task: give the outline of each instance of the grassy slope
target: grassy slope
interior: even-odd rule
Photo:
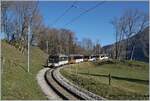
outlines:
[[[36,78],[36,74],[37,74],[39,70],[43,68],[42,65],[45,62],[47,55],[45,54],[39,49],[35,47],[33,48],[32,46],[31,50],[31,54],[30,61],[31,59],[30,68],[30,73],[27,72],[27,54],[22,54],[12,46],[4,42],[2,42],[2,55],[5,59],[5,64],[3,65],[2,74],[2,99],[22,99],[20,100],[27,99],[35,99],[33,100],[42,99],[46,99],[46,98],[43,93],[42,93],[40,88],[37,83]]]
[[[149,72],[148,68],[148,64],[137,62],[132,62],[134,63],[128,62],[125,63],[111,64],[107,64],[101,65],[89,63],[82,63],[79,65],[75,64],[77,65],[72,66],[72,68],[64,68],[61,72],[63,75],[74,83],[88,90],[106,98],[111,99],[146,99],[148,98],[144,98],[143,95],[148,95],[148,83],[144,83],[138,80],[148,80]],[[113,76],[122,78],[120,79],[112,78],[111,86],[108,85],[108,79],[107,75],[110,73]],[[76,71],[78,71],[78,75],[76,75]],[[136,80],[133,82],[134,78]]]

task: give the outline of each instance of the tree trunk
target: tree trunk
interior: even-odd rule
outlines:
[[[133,58],[134,52],[135,46],[135,44],[132,48],[130,59],[131,61]]]
[[[126,55],[125,53],[126,57],[126,60],[128,60],[128,46],[129,38],[128,40],[129,36],[126,40],[127,40],[126,45]]]
[[[115,59],[119,58],[118,57],[118,47],[116,42],[116,46],[115,55]]]

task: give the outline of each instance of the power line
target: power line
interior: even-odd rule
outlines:
[[[78,19],[83,15],[91,11],[96,8],[100,5],[101,5],[106,1],[103,1],[90,8],[84,11],[74,18],[69,22],[64,25],[66,26],[72,23]]]
[[[52,26],[58,22],[62,17],[66,15],[66,13],[68,13],[69,12],[71,8],[73,8],[75,3],[77,2],[75,1],[74,1],[71,6],[69,6],[57,19],[50,25]]]
[[[75,5],[73,5],[73,7],[79,9],[83,11],[86,11],[86,9],[80,7]]]

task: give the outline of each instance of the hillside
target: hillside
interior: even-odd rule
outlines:
[[[46,99],[46,98],[43,93],[42,93],[40,88],[37,83],[36,79],[36,75],[39,70],[43,68],[43,66],[42,66],[45,62],[47,57],[48,56],[39,49],[40,48],[35,47],[31,47],[30,64],[30,73],[27,72],[27,54],[21,54],[17,49],[10,45],[5,42],[2,42],[1,47],[2,45],[2,56],[4,59],[4,63],[2,66],[2,98],[3,100],[7,100],[12,99],[10,100],[15,100],[19,99],[22,100],[26,99],[27,100],[31,99],[34,100],[42,99]]]
[[[132,50],[132,46],[134,45],[135,42],[135,47],[133,57],[134,60],[136,60],[148,62],[149,60],[149,27],[147,27],[144,31],[133,36],[128,40],[130,40],[128,50],[129,48],[128,54],[129,52],[128,56],[129,58]],[[103,47],[103,51],[108,53],[112,54],[112,49],[114,45],[115,44],[110,44],[112,45],[108,45]],[[121,43],[121,44],[125,44],[126,40],[122,40]],[[122,53],[124,53],[123,51]]]

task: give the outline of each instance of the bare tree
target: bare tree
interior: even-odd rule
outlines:
[[[61,43],[63,50],[63,52],[66,54],[70,54],[74,53],[74,45],[73,47],[74,43],[74,32],[71,31],[67,29],[60,29],[60,31]]]
[[[115,45],[115,59],[120,59],[120,55],[123,48],[121,41],[123,40],[124,36],[123,32],[125,27],[126,27],[126,25],[124,21],[124,18],[114,18],[111,23],[114,27],[115,29],[115,42],[116,40]]]
[[[28,39],[27,35],[29,26],[31,27],[31,31],[34,24],[35,23],[33,19],[35,19],[36,15],[36,13],[35,13],[37,9],[37,2],[29,1],[25,1],[21,2],[17,1],[11,1],[10,3],[10,0],[7,4],[7,2],[2,4],[4,6],[3,13],[3,23],[5,31],[8,37],[8,41],[10,37],[14,40],[15,38],[15,44],[12,44],[16,46],[16,48],[20,48],[19,49],[23,54],[24,52],[27,47],[27,39]],[[8,20],[7,16],[9,15],[11,19],[12,20]],[[11,8],[7,13],[7,10],[10,6]],[[7,24],[8,22],[9,26],[8,28]],[[13,17],[10,15],[13,14]]]
[[[92,53],[93,47],[93,43],[91,39],[87,38],[83,38],[82,40],[82,44],[81,45],[84,50],[84,54],[87,55],[91,55]]]
[[[120,57],[120,53],[121,54],[123,50],[120,49],[126,48],[125,49],[126,51],[125,55],[126,59],[130,59],[132,60],[135,48],[136,40],[135,40],[131,42],[130,39],[132,36],[138,33],[139,33],[148,26],[148,14],[145,13],[136,9],[129,9],[127,10],[126,10],[122,16],[113,20],[112,23],[115,29],[116,42],[115,45],[115,59],[119,59],[117,58]],[[130,53],[129,51],[129,43],[132,44],[131,51]],[[126,42],[122,41],[122,43],[120,43],[122,39],[123,41],[125,38]]]
[[[101,52],[101,46],[99,42],[99,41],[98,39],[94,47],[93,48],[93,53],[96,54],[100,54]]]
[[[129,46],[130,38],[131,37],[136,34],[139,33],[145,29],[148,25],[148,14],[143,12],[136,9],[130,9],[128,10],[123,14],[124,20],[125,23],[126,21],[126,27],[124,28],[124,32],[126,39],[126,59],[128,59],[132,60],[134,52],[136,41],[135,39],[133,43],[132,41],[132,50],[129,54],[128,51]],[[130,57],[127,56],[130,55]]]
[[[12,6],[12,2],[11,1],[7,2],[9,1],[2,1],[1,4],[1,31],[4,32],[4,33],[6,36],[7,41],[9,42],[10,38],[11,35],[13,31],[12,31],[14,26],[13,23],[12,18],[12,14],[11,10]]]

